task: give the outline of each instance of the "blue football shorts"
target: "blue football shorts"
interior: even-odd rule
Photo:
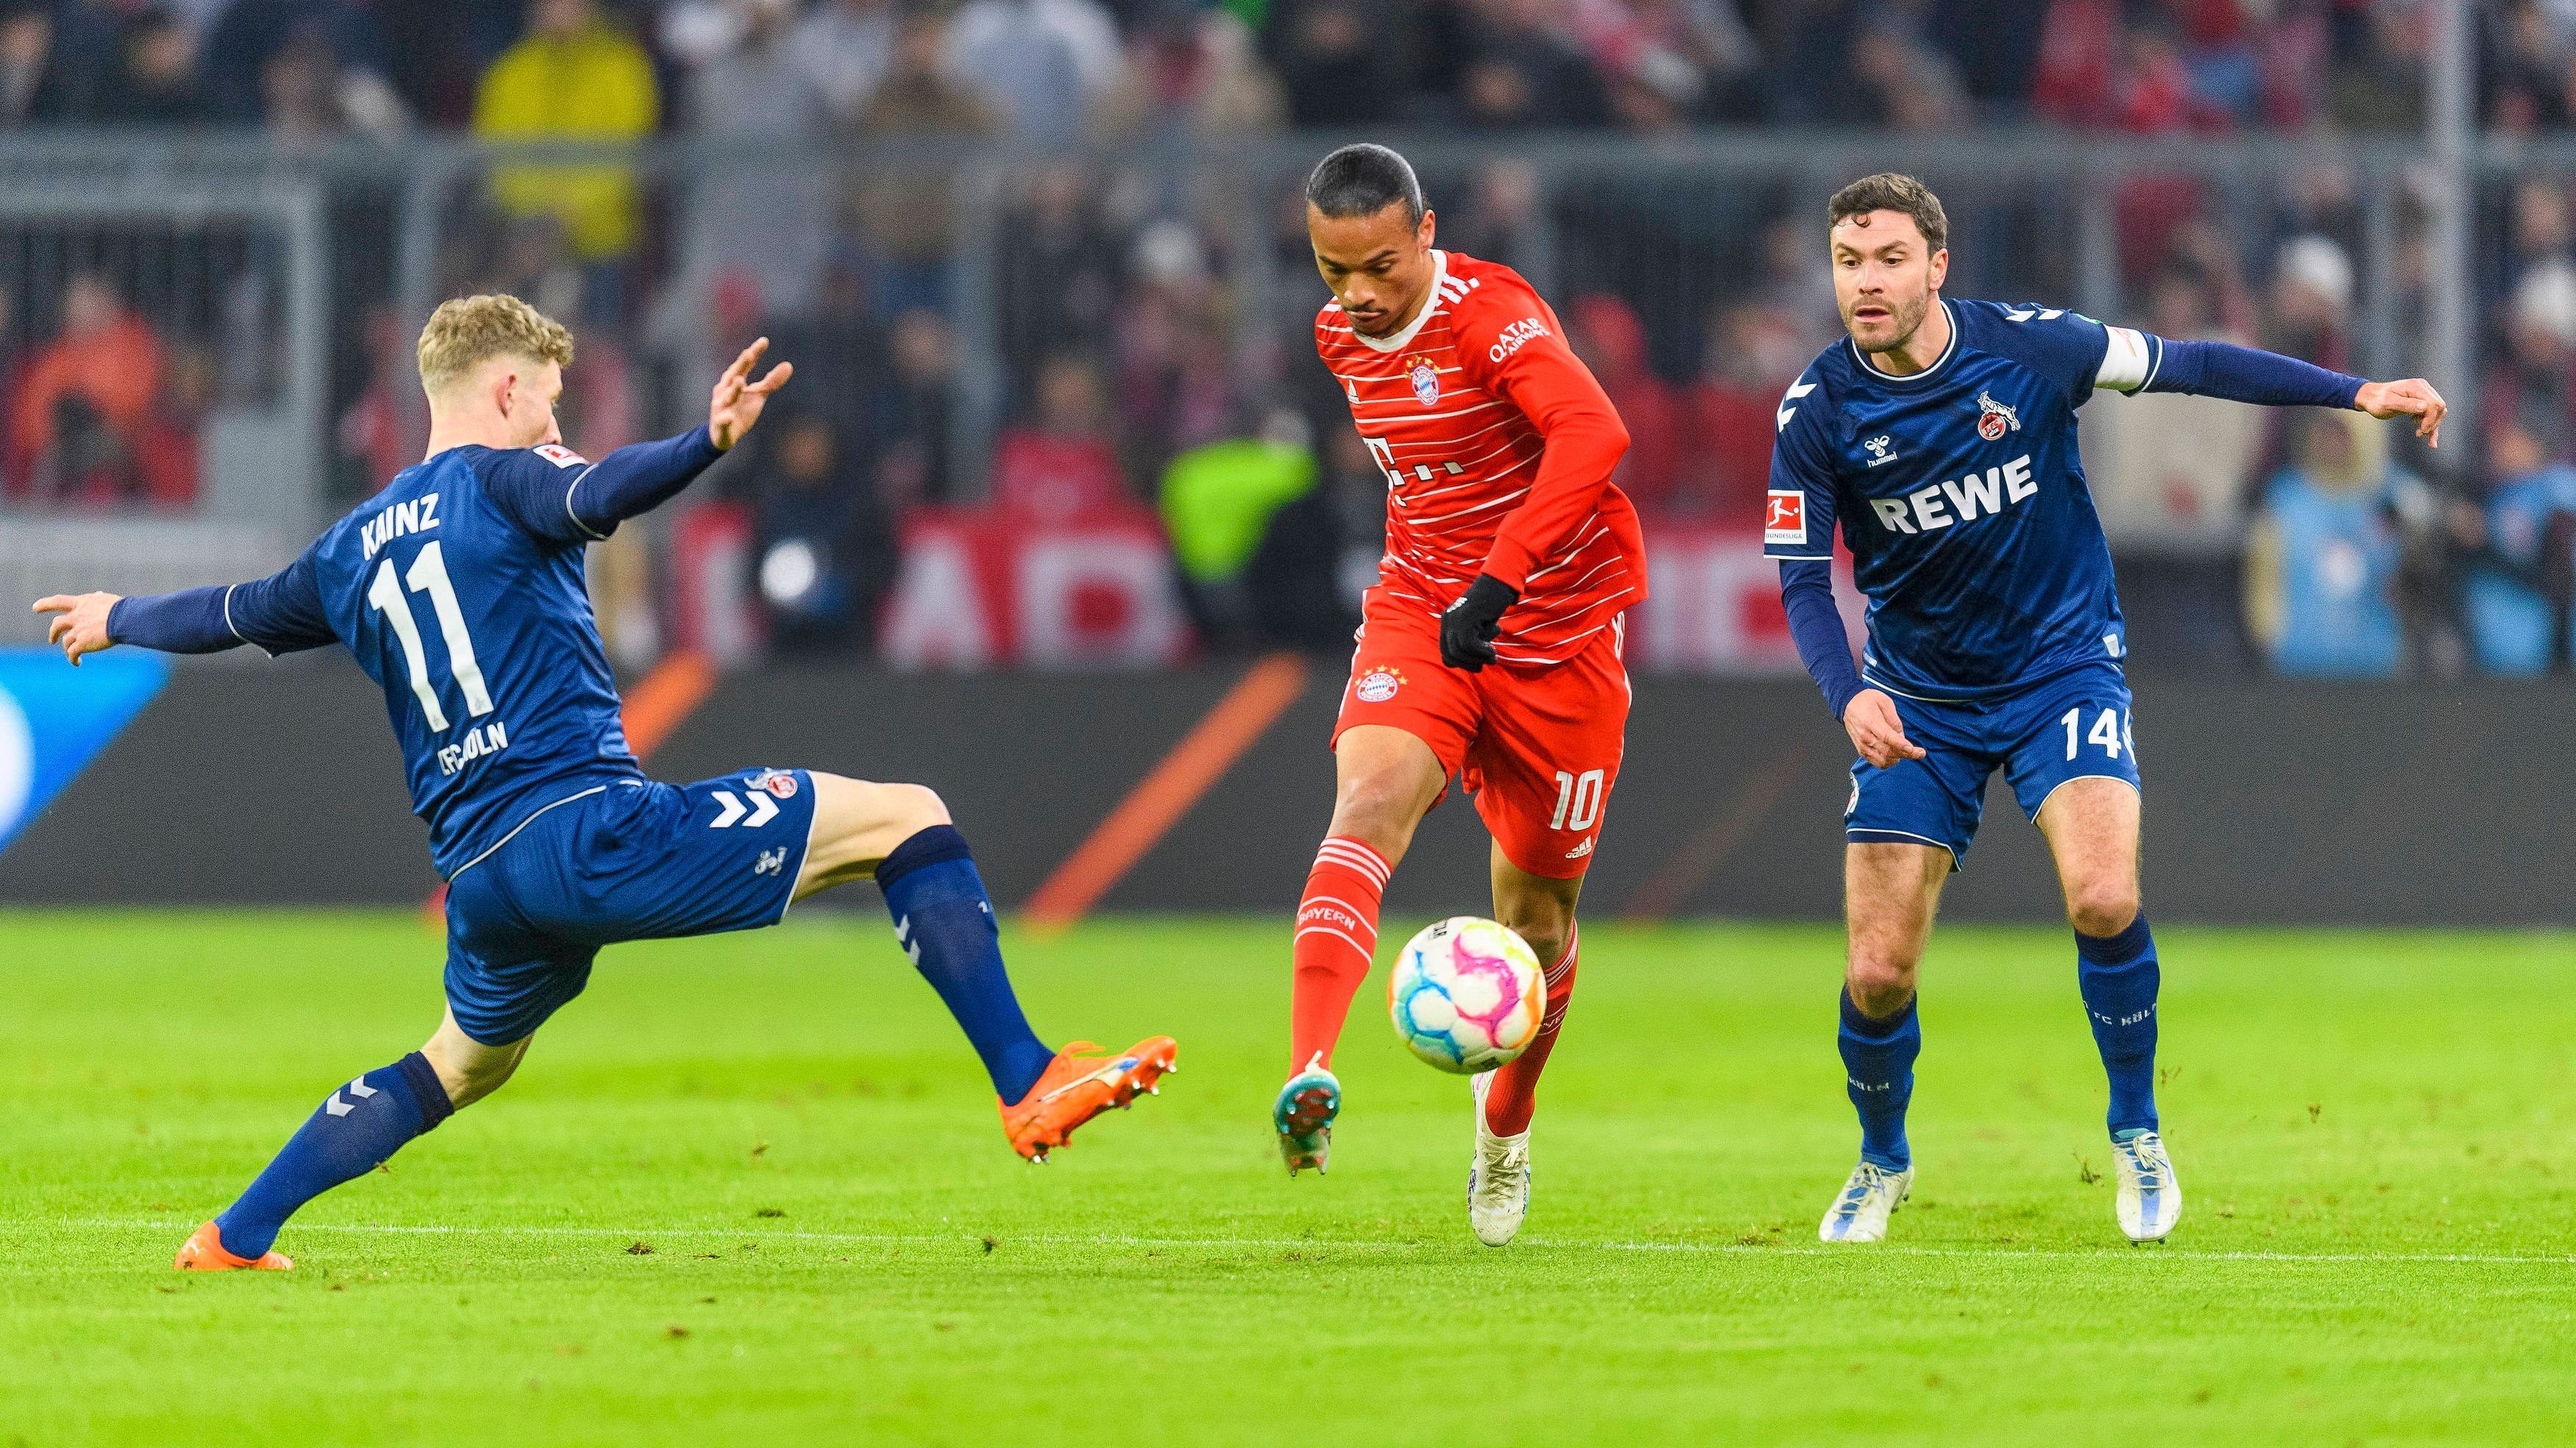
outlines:
[[[1978,830],[1988,780],[1998,767],[2004,770],[2020,807],[2033,820],[2053,791],[2074,778],[2107,777],[2140,787],[2134,747],[2131,693],[2118,666],[2105,661],[2070,671],[2013,694],[1977,701],[1933,701],[1888,692],[1910,741],[1926,751],[1926,757],[1881,770],[1862,758],[1852,766],[1854,787],[1846,813],[1846,836],[1853,842],[1913,843],[1947,847],[1959,869]]]
[[[624,779],[549,805],[451,880],[445,906],[450,946],[444,980],[450,1009],[464,1033],[487,1046],[523,1039],[585,988],[597,950],[616,942],[716,933],[772,925],[784,916],[806,856],[815,805],[811,777],[803,770],[752,769],[684,786]]]

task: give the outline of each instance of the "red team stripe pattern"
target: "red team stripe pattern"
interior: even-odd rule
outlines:
[[[1294,983],[1292,1003],[1292,1072],[1320,1059],[1327,1065],[1355,993],[1370,971],[1377,936],[1380,900],[1391,871],[1383,856],[1359,840],[1333,835],[1322,843],[1304,890],[1292,944]]]
[[[1632,506],[1607,480],[1615,452],[1588,469],[1578,457],[1541,467],[1549,446],[1539,416],[1592,405],[1609,412],[1597,386],[1566,349],[1555,314],[1511,270],[1451,252],[1442,254],[1437,297],[1409,335],[1382,346],[1356,335],[1335,303],[1324,306],[1315,323],[1318,355],[1339,380],[1355,422],[1389,480],[1387,552],[1380,571],[1384,595],[1435,615],[1455,601],[1480,572],[1492,571],[1524,595],[1505,617],[1496,655],[1507,663],[1548,664],[1569,659],[1643,594],[1642,538]],[[1541,497],[1543,471],[1553,480],[1568,472],[1585,495]],[[1517,541],[1527,550],[1526,576],[1516,576],[1507,555]]]

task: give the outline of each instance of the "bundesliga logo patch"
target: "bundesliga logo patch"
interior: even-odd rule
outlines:
[[[1441,390],[1437,369],[1429,359],[1417,357],[1410,361],[1407,371],[1408,380],[1415,396],[1422,405],[1429,406],[1438,400]]]
[[[1361,702],[1378,703],[1393,699],[1404,681],[1397,671],[1381,668],[1369,671],[1361,676],[1355,688],[1355,695]]]
[[[1805,494],[1798,490],[1773,490],[1768,493],[1765,526],[1765,544],[1804,544],[1808,541],[1804,514]]]
[[[793,798],[797,792],[798,786],[794,774],[783,770],[769,770],[755,777],[752,782],[754,787],[762,789],[775,798],[783,800]]]
[[[560,444],[544,442],[531,450],[559,468],[568,468],[587,465],[587,460],[576,452]]]

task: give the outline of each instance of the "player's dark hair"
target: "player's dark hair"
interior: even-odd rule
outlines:
[[[1828,201],[1828,230],[1853,217],[1884,209],[1899,212],[1913,218],[1931,251],[1946,249],[1946,216],[1940,200],[1923,182],[1907,174],[1888,172],[1862,178],[1839,189]]]
[[[1324,216],[1337,219],[1375,215],[1391,203],[1404,203],[1408,224],[1418,224],[1426,208],[1420,184],[1412,166],[1393,149],[1372,143],[1353,143],[1332,151],[1317,164],[1306,183],[1305,198]]]

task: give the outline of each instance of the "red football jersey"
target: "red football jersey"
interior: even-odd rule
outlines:
[[[1609,480],[1627,446],[1627,432],[1596,379],[1566,345],[1557,315],[1516,272],[1455,252],[1434,252],[1433,297],[1410,325],[1386,339],[1358,335],[1335,302],[1324,305],[1315,322],[1318,355],[1339,381],[1358,428],[1389,479],[1387,546],[1379,588],[1435,616],[1458,598],[1481,571],[1516,589],[1521,601],[1504,615],[1495,653],[1506,663],[1551,664],[1571,658],[1647,592],[1642,532],[1634,507]]]

